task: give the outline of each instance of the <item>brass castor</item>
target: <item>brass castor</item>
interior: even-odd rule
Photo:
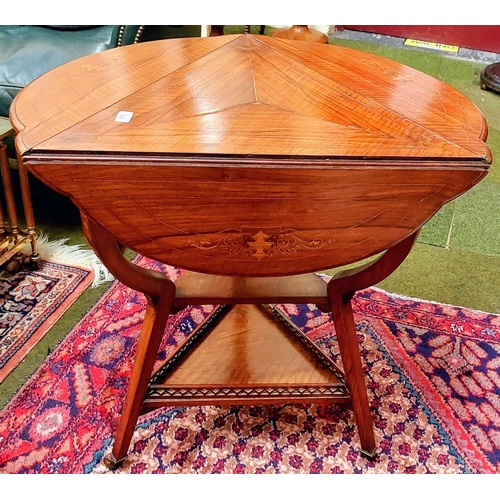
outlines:
[[[32,270],[37,270],[39,267],[40,255],[37,253],[26,257],[24,261],[24,265],[27,269]]]
[[[19,271],[21,267],[21,266],[19,262],[15,260],[12,260],[8,262],[6,266],[6,270],[10,273],[15,273]]]
[[[360,452],[361,455],[365,458],[372,462],[374,462],[377,458],[377,454],[374,450],[373,452],[369,452],[363,449],[361,449]]]
[[[19,271],[20,271],[23,266],[25,256],[22,254],[16,254],[10,259],[6,266],[6,270],[10,273],[15,273]]]
[[[103,463],[108,469],[113,470],[114,470],[122,466],[126,458],[126,457],[120,460],[116,460],[112,453],[108,453],[103,459]]]
[[[13,256],[8,262],[5,267],[9,273],[15,273],[20,271],[22,269],[37,270],[39,267],[40,254],[29,255],[25,255],[21,253]]]

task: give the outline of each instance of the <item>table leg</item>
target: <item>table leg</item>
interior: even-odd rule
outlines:
[[[131,263],[123,256],[120,246],[109,232],[82,214],[82,221],[85,233],[96,253],[114,276],[127,286],[145,294],[148,302],[143,323],[137,345],[137,350],[129,384],[115,438],[112,454],[105,457],[104,462],[108,467],[112,469],[120,465],[125,460],[145,395],[168,318],[171,311],[175,293],[175,284],[163,274],[141,268]]]
[[[350,395],[361,444],[361,453],[370,458],[375,458],[376,447],[371,413],[367,394],[352,308],[351,299],[356,291],[372,286],[391,274],[405,259],[412,247],[418,235],[418,231],[388,250],[375,261],[351,270],[342,271],[333,277],[328,284],[327,292],[346,380]]]
[[[14,242],[16,243],[19,236],[18,222],[11,174],[9,163],[6,150],[6,145],[0,141],[0,160],[1,168],[7,212],[10,223],[10,232],[14,238]]]
[[[335,326],[336,335],[343,365],[344,373],[349,391],[356,421],[357,428],[361,443],[361,453],[371,459],[375,456],[376,447],[372,420],[363,372],[351,303],[352,294],[346,294],[330,293],[329,299],[333,321]]]
[[[120,465],[125,460],[148,386],[170,311],[173,299],[173,294],[167,294],[157,298],[148,297],[147,307],[137,346],[137,351],[123,408],[115,438],[112,454],[104,458],[104,463],[108,468],[113,469]]]

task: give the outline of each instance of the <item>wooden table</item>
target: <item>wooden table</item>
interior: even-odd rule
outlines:
[[[31,173],[78,205],[89,241],[109,270],[123,283],[146,294],[148,303],[130,383],[108,465],[112,468],[124,461],[139,414],[163,405],[328,402],[350,404],[354,412],[363,454],[375,457],[376,445],[351,305],[353,292],[377,283],[395,270],[408,254],[421,226],[445,203],[468,190],[486,174],[492,156],[484,143],[488,128],[480,111],[463,95],[439,81],[396,62],[346,48],[247,35],[166,40],[123,47],[73,61],[41,77],[19,93],[11,109],[11,120],[18,134],[17,147]],[[305,337],[279,310],[267,304],[311,303],[332,314],[342,359],[343,371]],[[214,312],[159,369],[153,372],[156,356],[169,314],[192,304],[215,304]],[[154,259],[189,270],[174,283],[161,274],[136,267],[121,255],[124,246]],[[374,257],[378,258],[356,268],[338,273],[328,284],[312,273]]]

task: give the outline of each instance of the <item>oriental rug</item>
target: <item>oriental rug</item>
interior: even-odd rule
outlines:
[[[353,304],[378,446],[378,456],[373,462],[362,457],[352,411],[333,405],[208,406],[165,408],[140,417],[124,467],[112,472],[103,467],[102,458],[111,448],[145,306],[143,296],[115,282],[0,413],[0,473],[81,473],[104,474],[157,473],[289,473],[315,474],[351,473],[496,473],[500,466],[500,316],[472,310],[391,295],[375,288],[356,293]],[[312,306],[282,305],[282,309],[339,362],[334,330],[329,317]],[[170,318],[160,353],[159,360],[201,321],[210,309],[206,307],[191,307]],[[181,272],[140,257],[138,263],[164,272],[173,279]]]
[[[45,260],[40,260],[38,269],[34,270],[22,269],[15,273],[0,270],[0,383],[2,383],[12,370],[18,365],[38,342],[92,282],[94,276],[91,270]]]

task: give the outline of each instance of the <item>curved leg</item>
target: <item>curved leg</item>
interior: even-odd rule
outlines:
[[[130,262],[123,256],[122,247],[106,229],[96,223],[85,214],[81,212],[82,223],[85,235],[96,254],[107,268],[120,282],[129,287],[142,293],[155,297],[162,295],[165,289],[170,287],[175,292],[175,287],[174,283],[161,273],[155,271],[142,268]]]
[[[82,221],[86,235],[95,251],[104,264],[116,278],[126,285],[145,294],[148,301],[144,320],[138,341],[136,357],[133,366],[129,384],[115,438],[112,454],[105,458],[104,462],[110,469],[121,465],[125,459],[153,370],[155,361],[175,295],[175,284],[162,274],[144,269],[131,263],[123,256],[120,246],[109,232],[82,214]]]
[[[374,262],[355,269],[340,272],[329,281],[327,291],[345,375],[350,395],[361,444],[361,452],[370,459],[375,457],[376,446],[373,428],[373,423],[369,405],[353,314],[351,300],[355,291],[372,286],[391,274],[405,259],[417,237],[418,231],[385,252],[381,257]]]

